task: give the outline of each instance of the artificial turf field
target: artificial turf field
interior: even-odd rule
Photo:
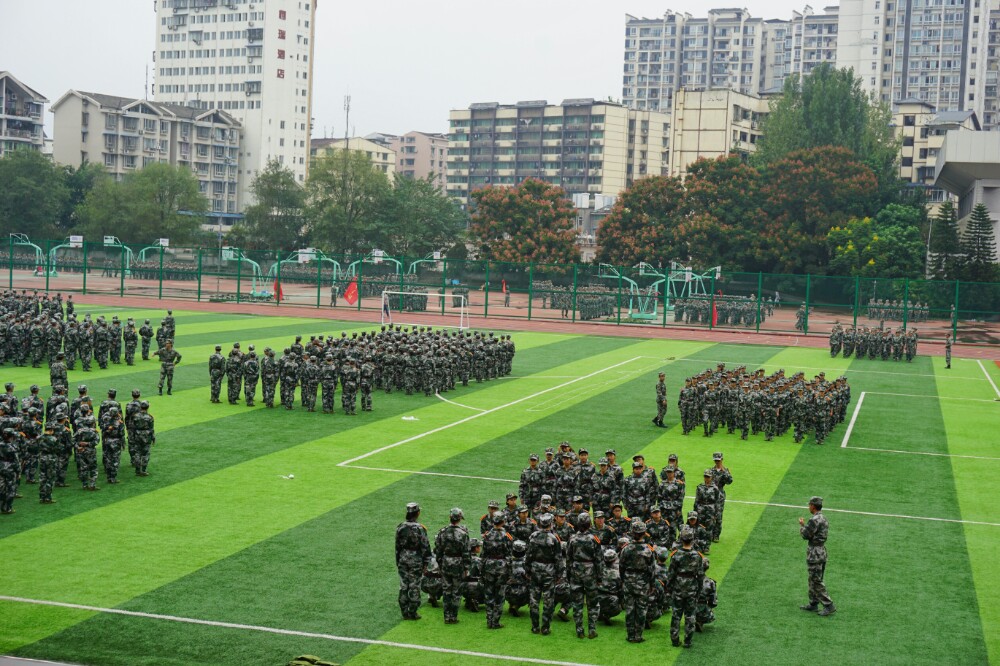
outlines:
[[[633,664],[639,660],[778,664],[817,663],[1000,663],[1000,522],[996,486],[1000,465],[998,366],[959,358],[948,371],[940,358],[919,357],[911,364],[836,358],[816,349],[529,333],[512,334],[517,346],[513,377],[472,385],[436,398],[375,393],[375,412],[350,416],[209,404],[207,360],[215,344],[283,348],[296,336],[368,329],[326,320],[176,312],[180,354],[173,396],[156,397],[158,365],[153,361],[70,375],[71,388],[85,381],[97,403],[112,386],[124,403],[135,386],[150,400],[158,431],[148,478],[134,477],[123,459],[121,483],[89,494],[75,484],[55,492],[58,505],[38,505],[37,486],[23,486],[16,514],[0,519],[0,653],[89,664],[282,664],[303,652],[350,664],[486,664],[503,657],[578,664]],[[640,451],[658,471],[672,451],[693,481],[721,449],[736,481],[729,489],[722,542],[712,547],[710,573],[719,583],[718,621],[696,636],[692,650],[673,649],[668,642],[669,617],[658,619],[643,645],[626,644],[623,615],[594,640],[577,640],[571,624],[554,623],[552,636],[531,635],[526,611],[499,632],[485,630],[485,615],[461,611],[458,626],[444,626],[440,610],[424,605],[420,622],[400,621],[392,539],[407,502],[419,501],[432,539],[453,505],[463,507],[474,532],[487,503],[511,490],[530,454],[565,439],[598,455],[611,445],[624,463]],[[848,377],[854,394],[847,420],[865,395],[845,449],[841,447],[848,424],[838,426],[823,446],[784,439],[681,436],[675,405],[682,379],[718,362]],[[827,585],[840,610],[827,619],[797,609],[806,599],[805,547],[796,522],[813,494],[825,496],[830,531]],[[3,367],[0,382],[15,381],[21,396],[32,382],[49,396],[47,370]],[[665,430],[651,426],[658,370],[666,371],[671,405]],[[151,318],[161,311],[79,307],[78,312]],[[208,620],[225,626],[180,622],[177,618]],[[28,599],[87,607],[39,605]]]

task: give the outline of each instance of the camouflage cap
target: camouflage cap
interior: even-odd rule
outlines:
[[[687,520],[696,519],[698,519],[698,512],[696,511],[689,511],[687,514]]]
[[[503,513],[498,513],[494,516],[492,521],[494,525],[499,525],[505,523],[505,517]]]
[[[809,499],[809,504],[816,507],[816,508],[821,509],[823,505],[823,498],[819,496],[814,496]]]
[[[613,562],[617,557],[616,552],[612,549],[606,549],[603,554],[603,558],[605,562]]]
[[[644,461],[644,456],[641,454],[637,454],[632,457],[633,462],[634,461],[638,461],[640,460]]]
[[[686,527],[681,530],[679,538],[681,542],[685,544],[689,544],[693,542],[695,538],[695,533],[690,527]]]
[[[584,498],[580,495],[577,495],[573,496],[572,501],[574,503],[582,503]]]
[[[481,547],[481,541],[476,538],[470,538],[469,541],[469,549],[474,550]]]
[[[676,473],[676,467],[671,465],[669,465],[665,468],[664,472],[668,474],[672,474]]]
[[[552,498],[552,496],[548,494],[543,494],[541,497],[541,502],[544,504],[546,501],[551,502]]]
[[[591,523],[591,517],[589,513],[585,512],[580,512],[577,517],[577,529],[582,529],[584,530],[590,527]]]
[[[550,528],[552,524],[553,520],[552,514],[544,513],[538,517],[538,524],[540,528],[545,529]]]
[[[529,460],[539,461],[539,457],[537,454],[533,453],[529,456]]]
[[[15,384],[11,382],[7,382],[4,387],[8,390],[12,390],[15,388]]]
[[[518,496],[517,493],[510,492],[506,494],[505,498],[506,500],[517,499]]]
[[[527,506],[523,505],[519,505],[517,508],[517,512],[520,513],[527,513],[529,510]]]
[[[497,500],[490,500],[488,503],[488,508],[491,509],[499,509],[501,503]]]
[[[554,453],[554,448],[552,447],[547,447],[545,450],[545,454],[548,455],[553,455]]]
[[[639,535],[646,533],[646,524],[642,520],[636,519],[631,522],[630,530],[632,534]]]
[[[609,460],[605,457],[601,457],[598,462],[600,466],[605,466],[609,465]]]
[[[650,508],[650,514],[655,513],[661,513],[661,508],[657,505],[655,505]]]
[[[658,561],[663,562],[667,560],[669,556],[669,552],[666,548],[661,546],[656,548],[656,557]]]
[[[459,520],[464,519],[464,514],[462,509],[455,507],[450,510],[449,516],[451,520]]]
[[[712,454],[712,458],[714,461],[718,461],[723,459],[723,454],[720,452],[715,452]]]
[[[512,548],[516,554],[522,554],[526,552],[527,544],[521,540],[517,540],[513,542]]]
[[[589,455],[589,453],[588,449],[584,448],[580,448],[578,451],[578,454],[582,455],[586,454]]]
[[[703,477],[708,478],[712,477],[713,473],[711,468],[709,468],[704,471]]]
[[[420,505],[415,502],[411,502],[406,505],[406,509],[407,513],[412,513],[416,512],[420,510]]]
[[[611,448],[610,448],[605,451],[605,455],[616,455],[616,453],[615,449]]]
[[[594,519],[602,518],[606,517],[603,511],[595,511],[593,515]]]
[[[672,453],[668,456],[668,460],[677,461],[678,459],[678,457],[676,453]]]
[[[643,464],[641,462],[635,461],[634,461],[632,465],[632,469],[637,469],[642,468]]]

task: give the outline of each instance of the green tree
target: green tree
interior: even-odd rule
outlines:
[[[597,233],[598,248],[595,259],[599,262],[631,266],[641,262],[659,264],[672,258],[688,258],[686,244],[675,244],[674,228],[685,218],[685,201],[683,184],[678,178],[666,176],[650,176],[636,181],[620,194],[607,217],[602,221]]]
[[[77,213],[78,209],[85,201],[87,196],[96,186],[99,181],[108,178],[107,172],[101,165],[84,161],[80,166],[75,168],[70,166],[63,167],[65,182],[68,194],[65,205],[57,223],[57,232],[60,237],[65,236],[80,223]]]
[[[898,161],[899,140],[895,137],[891,124],[891,111],[887,105],[864,92],[861,79],[850,69],[837,69],[831,64],[825,63],[816,67],[804,79],[794,74],[786,79],[781,95],[772,100],[769,113],[762,123],[762,134],[754,158],[756,164],[771,165],[793,152],[825,146],[846,147],[877,176],[880,200],[886,204],[896,200],[899,194]]]
[[[159,163],[150,165],[126,177],[120,184],[109,178],[99,179],[78,212],[81,223],[79,230],[87,237],[96,238],[105,235],[115,235],[125,243],[147,245],[161,237],[169,238],[173,245],[178,246],[192,243],[202,238],[200,227],[202,216],[207,210],[208,202],[200,192],[197,178],[188,168]]]
[[[305,230],[306,191],[296,180],[295,174],[275,160],[271,160],[264,169],[258,172],[250,186],[255,203],[246,208],[244,219],[235,225],[229,236],[230,242],[246,249],[262,249],[290,251],[302,246]]]
[[[573,263],[579,261],[579,252],[575,243],[575,211],[562,189],[536,179],[527,179],[516,187],[488,187],[474,191],[472,197],[476,205],[476,211],[471,220],[470,235],[477,247],[480,258],[496,261],[548,263]]]
[[[65,209],[69,195],[63,170],[36,150],[18,150],[6,154],[0,161],[0,233],[5,237],[11,233],[22,233],[37,241],[57,237],[56,223]]]
[[[389,254],[397,256],[422,257],[435,250],[446,250],[457,244],[463,245],[467,216],[430,177],[423,179],[408,178],[397,173],[394,178],[394,185],[386,198],[383,210],[376,223],[375,236],[378,246]]]
[[[838,275],[848,275],[866,277],[919,278],[924,276],[924,246],[920,228],[923,215],[922,211],[911,207],[893,204],[879,212],[875,218],[857,218],[849,220],[844,226],[833,227],[826,238],[830,249],[830,273]]]
[[[933,277],[938,280],[954,280],[960,278],[962,253],[956,209],[952,201],[946,200],[940,205],[931,230],[930,243],[931,264],[929,268]]]
[[[390,184],[385,174],[374,167],[370,159],[361,151],[339,150],[320,157],[312,164],[306,188],[307,200],[308,237],[315,246],[332,253],[367,252],[376,241],[376,230],[390,194]]]
[[[983,203],[979,203],[973,209],[962,237],[961,244],[964,257],[963,277],[966,281],[975,282],[990,282],[995,281],[997,276],[996,251],[996,243],[993,227],[994,223],[987,208]]]

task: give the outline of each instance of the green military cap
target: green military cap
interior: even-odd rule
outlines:
[[[464,514],[462,509],[456,507],[451,509],[449,515],[452,520],[459,519],[464,519]]]
[[[819,496],[814,496],[809,499],[809,504],[816,507],[817,509],[821,509],[823,505],[823,498]]]
[[[714,461],[718,461],[723,459],[723,454],[720,452],[715,452],[712,454],[712,458]]]
[[[406,509],[407,513],[412,513],[420,510],[420,505],[415,502],[411,502],[406,505]]]
[[[603,511],[595,511],[593,515],[594,519],[602,518],[606,517]]]
[[[505,518],[503,513],[498,513],[493,517],[493,521],[494,525],[497,525],[501,524],[505,522]]]
[[[512,492],[508,493],[507,493],[505,498],[506,500],[515,499],[517,498],[517,494]]]
[[[646,531],[646,524],[642,520],[634,519],[631,524],[630,531],[634,534],[644,534]]]
[[[689,528],[691,527],[686,527],[681,530],[680,537],[680,541],[685,544],[689,544],[693,542],[695,538],[695,532]]]
[[[552,514],[546,513],[540,515],[538,519],[538,525],[543,529],[551,527],[553,518]]]
[[[605,455],[616,455],[616,453],[615,449],[611,448],[610,448],[605,451]]]
[[[609,464],[609,462],[607,458],[603,457],[599,459],[599,465],[605,466]]]
[[[698,512],[693,510],[688,512],[687,516],[687,520],[696,519],[698,519]]]
[[[580,448],[577,452],[581,455],[586,454],[590,455],[588,449],[584,448]]]
[[[637,461],[634,461],[631,468],[636,469],[640,468],[644,465],[643,464]]]
[[[545,454],[549,455],[550,454],[554,454],[554,448],[552,447],[547,447],[545,450]]]
[[[661,508],[657,505],[655,505],[650,508],[650,513],[661,513]]]
[[[574,503],[582,503],[584,498],[580,495],[577,495],[573,496],[572,501]]]
[[[664,471],[669,474],[671,473],[675,473],[676,471],[676,467],[672,465],[668,465],[665,469]]]
[[[535,460],[535,461],[539,460],[539,456],[537,454],[533,453],[529,456],[529,460]]]
[[[488,508],[493,509],[498,509],[500,506],[500,502],[497,500],[490,500],[488,504]]]
[[[527,506],[523,505],[519,505],[517,508],[517,512],[520,513],[527,513],[529,510]]]
[[[713,476],[713,472],[712,472],[711,468],[707,469],[706,469],[703,475],[704,477],[708,478]]]

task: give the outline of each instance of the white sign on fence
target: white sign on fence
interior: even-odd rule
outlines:
[[[167,238],[161,238],[157,240],[157,244],[162,247],[166,248],[169,247],[169,239]]]
[[[69,237],[69,241],[68,245],[72,248],[83,248],[83,235],[73,235]]]
[[[384,255],[383,251],[379,249],[374,249],[372,252],[373,263],[380,264]]]
[[[104,235],[104,246],[113,246],[118,244],[117,238],[113,236]]]
[[[298,263],[307,263],[315,259],[316,255],[316,252],[315,248],[306,248],[298,250]]]
[[[235,248],[226,246],[221,248],[222,252],[221,258],[225,261],[236,260],[236,252]]]

